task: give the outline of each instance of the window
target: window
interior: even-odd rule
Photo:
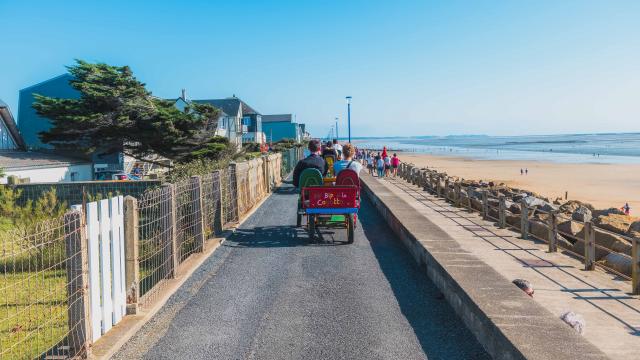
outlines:
[[[246,125],[247,126],[251,125],[251,118],[247,116],[248,117],[243,117],[242,120],[242,125]]]
[[[70,180],[73,181],[77,181],[79,176],[79,173],[77,172],[71,172],[70,175]]]

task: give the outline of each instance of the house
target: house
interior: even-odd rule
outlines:
[[[86,160],[63,156],[45,152],[27,151],[27,145],[17,127],[14,119],[8,106],[0,100],[0,168],[4,172],[4,177],[0,179],[0,183],[6,183],[9,176],[14,176],[21,179],[26,179],[30,182],[84,181],[92,179],[92,164]]]
[[[175,106],[182,110],[191,102],[211,105],[217,108],[221,111],[220,117],[215,125],[215,135],[227,137],[232,144],[236,145],[240,150],[243,142],[255,142],[262,143],[266,140],[262,129],[262,115],[242,100],[234,96],[222,99],[191,100],[187,99],[184,89],[181,97],[176,100]]]
[[[291,139],[301,143],[305,136],[305,124],[300,124],[293,121],[293,114],[277,114],[275,115],[262,115],[262,128],[269,142],[276,142],[285,139]]]

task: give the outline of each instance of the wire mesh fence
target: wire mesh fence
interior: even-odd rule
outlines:
[[[202,250],[202,222],[200,181],[198,177],[193,177],[175,184],[175,192],[177,237],[178,255],[179,264],[187,259],[191,254]]]
[[[205,224],[205,238],[207,238],[218,233],[222,230],[221,225],[217,223],[217,219],[219,219],[221,215],[221,171],[216,171],[201,177],[203,205],[203,213]]]
[[[234,166],[229,166],[228,168],[221,171],[221,181],[222,189],[221,187],[223,216],[223,222],[225,226],[239,221],[237,194],[238,192],[237,187],[236,170]]]
[[[82,321],[84,313],[82,278],[82,263],[87,259],[83,256],[82,245],[84,235],[82,219],[79,212],[72,212],[58,218],[37,223],[21,229],[0,233],[0,247],[1,251],[0,268],[2,272],[0,276],[0,359],[28,359],[52,357],[69,357],[82,356],[85,349],[85,327]]]
[[[171,186],[164,186],[160,188],[148,191],[139,197],[137,204],[138,218],[138,243],[139,281],[138,285],[139,303],[143,306],[153,301],[156,295],[161,291],[166,280],[173,276],[173,256],[172,241],[174,229],[172,215],[173,202]]]

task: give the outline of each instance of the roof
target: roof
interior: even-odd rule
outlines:
[[[7,104],[0,99],[0,121],[4,122],[5,126],[9,131],[11,135],[17,146],[21,149],[26,149],[26,146],[22,137],[19,132],[18,128]]]
[[[243,115],[254,115],[252,114],[261,115],[257,111],[240,99],[234,96],[229,98],[221,99],[193,100],[191,101],[198,103],[202,103],[209,104],[213,106],[222,110],[226,114],[232,115],[237,114],[241,108]]]
[[[6,170],[18,170],[38,168],[45,168],[65,166],[76,164],[90,164],[90,162],[83,160],[61,156],[56,154],[38,152],[16,151],[11,151],[9,152],[0,152],[0,168],[4,168]]]
[[[263,115],[262,117],[262,121],[263,123],[268,122],[292,122],[292,118],[293,118],[292,114],[276,114],[272,115]]]
[[[24,88],[19,91],[22,92],[30,90],[31,88],[38,87],[49,82],[55,81],[62,78],[68,78],[68,82],[69,81],[73,79],[73,76],[71,74],[67,73],[63,73],[63,74],[53,77],[30,86]]]

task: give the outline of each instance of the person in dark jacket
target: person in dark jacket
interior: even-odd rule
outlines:
[[[320,156],[321,146],[320,141],[315,139],[309,141],[308,148],[311,154],[307,157],[299,161],[294,169],[293,176],[293,185],[299,188],[299,181],[300,175],[305,169],[310,168],[315,168],[319,170],[323,175],[326,174],[326,165],[324,159]]]

